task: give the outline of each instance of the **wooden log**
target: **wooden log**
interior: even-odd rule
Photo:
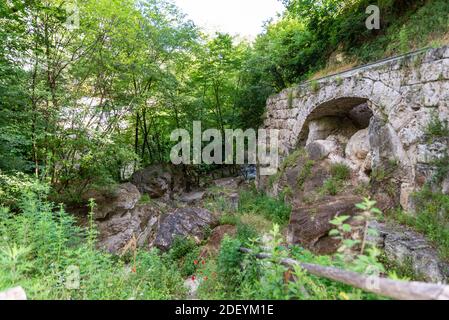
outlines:
[[[398,300],[449,300],[449,286],[437,284],[418,282],[411,282],[394,280],[373,276],[368,276],[354,272],[340,269],[333,267],[328,267],[306,263],[302,263],[292,259],[286,258],[279,260],[282,265],[289,267],[299,266],[310,273],[317,276],[343,283],[362,290]],[[245,248],[239,250],[244,253],[252,254],[259,259],[271,259],[273,255],[266,253],[262,253],[254,254],[252,250]]]

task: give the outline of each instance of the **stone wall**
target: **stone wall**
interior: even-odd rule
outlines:
[[[449,46],[415,53],[379,62],[315,81],[305,83],[295,88],[287,89],[268,99],[266,117],[264,121],[264,128],[280,130],[280,155],[284,157],[299,147],[311,143],[311,129],[316,134],[316,121],[328,117],[344,119],[351,118],[353,123],[360,123],[359,129],[365,129],[363,113],[367,114],[366,105],[371,113],[369,123],[370,160],[374,169],[393,163],[397,165],[396,175],[398,180],[398,198],[404,207],[408,207],[411,201],[408,195],[428,181],[432,173],[432,162],[447,152],[448,146],[447,139],[434,139],[426,135],[426,127],[433,115],[439,116],[440,121],[449,121]],[[268,180],[261,178],[258,182],[262,185]],[[337,121],[338,125],[347,127],[343,121]],[[361,121],[357,121],[357,115],[362,115]]]

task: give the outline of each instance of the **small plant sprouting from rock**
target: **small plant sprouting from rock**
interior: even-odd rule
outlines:
[[[314,80],[313,79],[310,83],[310,87],[312,91],[313,92],[315,93],[319,91],[320,87],[320,85],[318,81]]]
[[[297,185],[299,189],[302,189],[307,179],[308,178],[309,178],[312,172],[312,169],[315,163],[313,160],[307,160],[297,178]]]
[[[343,81],[343,80],[344,79],[339,76],[338,75],[335,79],[335,82],[337,85],[338,86],[342,85]]]
[[[351,176],[351,170],[348,165],[347,165],[343,163],[336,163],[331,166],[331,176],[338,180],[348,180]]]
[[[288,107],[290,110],[293,106],[293,92],[291,89],[288,93],[288,97],[287,104],[288,102]]]
[[[323,195],[327,194],[333,196],[337,195],[341,190],[344,186],[344,182],[351,178],[351,170],[346,164],[342,163],[332,164],[330,171],[332,177],[328,179],[323,183],[323,186],[319,189],[319,193]]]
[[[435,111],[432,115],[430,120],[425,129],[425,133],[429,136],[429,140],[433,140],[435,138],[448,138],[449,140],[449,124],[447,120],[441,120],[436,112]],[[433,141],[428,141],[431,142]]]

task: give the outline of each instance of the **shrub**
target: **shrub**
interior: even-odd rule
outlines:
[[[237,239],[241,241],[242,245],[249,245],[251,242],[251,240],[256,239],[258,236],[256,229],[252,226],[247,224],[240,223],[237,227]]]
[[[331,172],[332,177],[338,180],[344,181],[349,179],[351,176],[351,170],[346,164],[342,163],[338,163],[332,165],[330,170]]]
[[[223,284],[225,293],[229,295],[236,292],[240,284],[241,278],[241,263],[243,260],[243,254],[239,250],[242,245],[240,241],[236,239],[232,239],[227,236],[226,235],[222,242],[220,252],[217,260],[218,280]]]
[[[437,113],[433,113],[431,119],[425,129],[426,134],[430,136],[430,138],[435,138],[444,137],[449,138],[449,125],[447,121],[440,120]]]
[[[446,260],[449,260],[449,231],[448,227],[449,223],[449,196],[439,193],[434,193],[429,187],[425,187],[423,190],[415,194],[415,200],[417,204],[417,216],[412,216],[402,212],[396,213],[395,218],[400,221],[400,222],[410,226],[423,233],[432,241],[437,245],[441,257]]]
[[[197,265],[195,265],[194,261],[199,260],[199,255],[200,251],[194,240],[180,237],[176,237],[174,241],[173,245],[168,254],[169,261],[177,265],[182,276],[185,277],[192,275],[197,271]]]
[[[58,208],[42,199],[35,193],[29,191],[21,195],[17,210],[14,214],[4,207],[0,208],[0,233],[3,238],[0,244],[0,291],[19,285],[23,287],[30,299],[170,299],[184,298],[183,278],[175,265],[161,256],[157,250],[146,252],[137,251],[135,263],[128,266],[127,261],[96,249],[95,240],[96,231],[92,223],[86,230],[77,227],[73,216],[65,212],[62,206]],[[80,287],[72,289],[67,286],[74,279],[78,279]],[[70,270],[79,270],[79,277],[74,278]]]
[[[244,191],[240,193],[239,213],[250,213],[259,214],[272,221],[283,225],[287,223],[290,217],[291,207],[279,199],[272,198],[265,195],[256,191]]]
[[[37,197],[41,199],[45,197],[48,193],[50,189],[48,185],[39,182],[38,180],[23,173],[8,174],[3,174],[0,170],[0,204],[6,207],[11,207],[16,209],[20,200],[25,194],[32,193]]]

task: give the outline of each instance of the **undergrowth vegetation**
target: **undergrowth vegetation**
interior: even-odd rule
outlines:
[[[355,263],[350,264],[346,261],[329,256],[317,256],[306,250],[297,246],[287,249],[281,245],[283,240],[280,234],[279,226],[275,224],[270,233],[271,240],[269,244],[271,259],[259,260],[250,254],[244,254],[238,250],[243,244],[237,239],[226,237],[222,243],[221,250],[216,260],[208,263],[205,273],[208,277],[202,283],[199,290],[199,296],[203,299],[242,299],[283,300],[287,299],[300,300],[324,300],[335,299],[339,300],[360,299],[383,299],[375,295],[366,293],[361,290],[352,288],[349,286],[311,275],[298,266],[291,270],[279,263],[282,258],[290,257],[302,262],[328,266],[349,268],[355,271],[364,272],[368,269],[373,271],[373,260],[369,258],[355,260]],[[254,243],[251,247],[255,253],[260,252],[258,245]],[[373,255],[374,266],[381,266],[376,260],[377,255]]]
[[[400,222],[416,229],[416,230],[425,234],[428,239],[435,243],[441,256],[444,260],[449,261],[449,196],[441,193],[432,192],[432,191],[429,187],[425,187],[423,190],[415,194],[415,200],[417,204],[417,214],[413,215],[400,211],[395,214],[395,219],[399,220]]]
[[[172,261],[175,257],[160,255],[157,250],[136,252],[136,261],[131,261],[125,257],[117,257],[96,249],[96,240],[97,232],[92,222],[87,229],[78,227],[73,216],[64,211],[62,206],[57,207],[41,198],[40,190],[49,190],[36,182],[31,183],[39,192],[33,192],[33,188],[22,188],[21,184],[17,185],[15,179],[10,179],[8,184],[1,183],[2,196],[8,199],[15,199],[12,211],[4,206],[0,208],[0,232],[2,239],[0,246],[0,290],[22,285],[30,299],[172,299],[185,297],[182,275],[189,272],[178,269]]]
[[[267,219],[276,223],[283,225],[287,224],[290,217],[291,210],[290,206],[280,199],[272,198],[265,195],[254,190],[250,190],[248,191],[244,191],[240,193],[239,213],[251,213],[261,215]]]

